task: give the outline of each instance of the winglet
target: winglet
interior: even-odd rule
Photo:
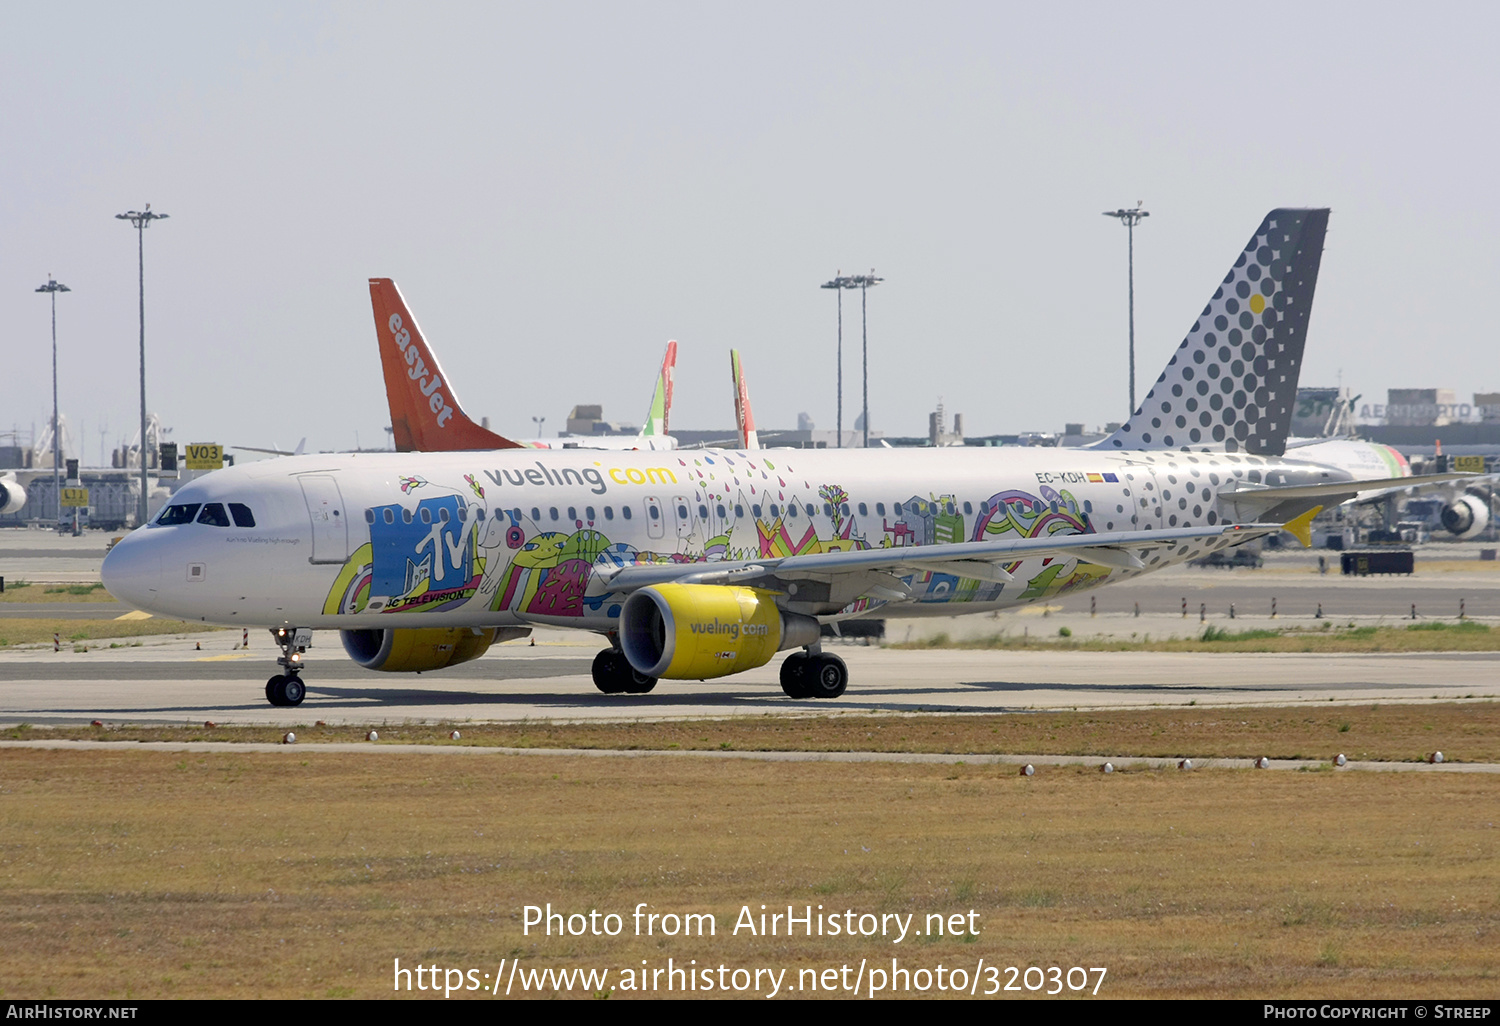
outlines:
[[[396,450],[426,452],[488,450],[523,447],[518,443],[496,434],[474,423],[461,409],[453,390],[392,279],[371,278],[369,284]]]
[[[677,352],[677,341],[668,341],[649,411],[643,428],[639,434],[644,437],[669,435],[669,420],[672,402],[675,367]]]
[[[1324,508],[1320,505],[1314,507],[1283,525],[1283,529],[1294,536],[1306,548],[1311,548],[1311,522]]]
[[[736,420],[739,437],[740,449],[751,450],[759,449],[758,438],[748,392],[748,388],[738,350],[731,350],[731,362]]]

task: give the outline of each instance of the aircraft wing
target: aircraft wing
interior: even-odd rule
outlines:
[[[1486,475],[1448,473],[1428,475],[1330,482],[1307,485],[1277,486],[1242,486],[1232,491],[1221,491],[1221,497],[1226,500],[1245,501],[1330,498],[1374,493],[1378,495],[1415,488],[1475,479]]]
[[[796,594],[788,585],[803,581],[830,585],[839,599],[828,600],[839,607],[861,595],[896,601],[910,596],[899,575],[929,570],[1000,583],[1015,579],[1003,564],[1044,557],[1072,558],[1116,569],[1145,569],[1152,550],[1194,542],[1207,542],[1228,538],[1235,544],[1287,530],[1309,545],[1309,525],[1320,506],[1285,524],[1264,523],[1098,534],[1074,534],[1037,538],[817,553],[758,560],[628,566],[608,577],[605,587],[610,593],[628,593],[648,586],[671,583],[714,584],[767,587]]]

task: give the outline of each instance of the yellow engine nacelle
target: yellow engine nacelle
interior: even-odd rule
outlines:
[[[526,636],[530,628],[413,628],[342,630],[340,634],[346,653],[356,662],[367,669],[397,672],[425,671],[439,669],[471,660],[483,655],[493,643]]]
[[[778,610],[775,593],[749,588],[693,584],[666,584],[636,590],[626,601],[620,617],[620,646],[631,666],[646,676],[671,679],[710,679],[766,665],[778,650],[812,644],[819,638],[819,625],[813,618]]]

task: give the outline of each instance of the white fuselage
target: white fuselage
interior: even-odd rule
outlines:
[[[182,487],[157,523],[134,532],[111,551],[104,565],[105,583],[118,598],[155,613],[236,626],[333,628],[472,627],[535,623],[613,631],[622,599],[606,587],[613,569],[644,564],[697,564],[849,550],[1098,534],[1246,522],[1265,510],[1237,505],[1238,489],[1329,481],[1328,467],[1251,455],[1042,449],[904,449],[633,452],[504,450],[491,452],[310,455],[263,461],[218,472]],[[1002,584],[927,570],[906,575],[907,601],[866,597],[815,612],[823,619],[951,614],[1016,606],[1165,567],[1200,555],[1209,541],[1160,550],[1143,569],[1114,569],[1074,559],[1025,559],[1006,566],[1015,579]]]

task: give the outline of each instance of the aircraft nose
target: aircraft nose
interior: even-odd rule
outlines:
[[[131,535],[117,543],[106,556],[101,568],[101,577],[106,588],[115,598],[138,608],[150,610],[157,597],[161,579],[161,559],[158,548],[144,539]]]

